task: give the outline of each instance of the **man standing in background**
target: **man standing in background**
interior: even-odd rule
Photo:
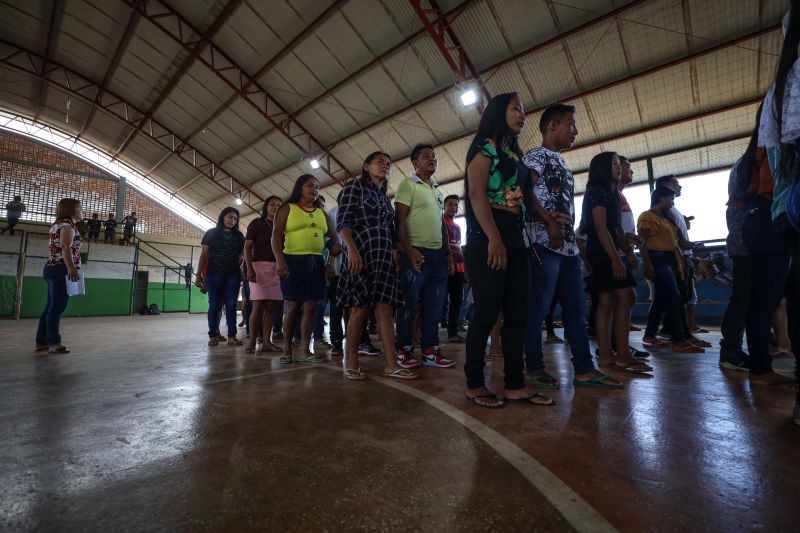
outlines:
[[[22,213],[26,211],[26,206],[21,201],[21,196],[14,196],[13,201],[6,203],[8,226],[1,231],[0,234],[5,234],[6,231],[9,231],[10,235],[14,237],[14,229],[21,217]]]

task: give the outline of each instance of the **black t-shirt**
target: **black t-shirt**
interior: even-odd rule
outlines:
[[[88,222],[88,226],[90,231],[99,231],[103,222],[99,219],[89,219]]]
[[[206,272],[209,275],[225,275],[238,273],[240,268],[240,257],[243,251],[244,245],[244,237],[239,231],[233,232],[227,232],[216,228],[212,228],[206,232],[200,244],[209,246],[211,254],[208,261]]]
[[[613,244],[618,247],[618,237],[616,229],[620,224],[621,217],[619,197],[617,191],[609,187],[605,186],[594,185],[587,188],[584,197],[583,202],[581,222],[581,228],[586,232],[588,240],[595,241],[593,244],[599,243],[597,232],[592,214],[592,210],[596,207],[606,207],[606,226],[611,236]]]
[[[126,217],[124,220],[124,231],[128,232],[132,232],[133,231],[137,221],[137,218],[131,217]]]
[[[118,224],[116,220],[112,219],[108,219],[104,222],[105,226],[105,230],[108,232],[111,232],[115,230],[117,225]]]

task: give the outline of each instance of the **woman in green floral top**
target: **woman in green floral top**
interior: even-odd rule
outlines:
[[[465,266],[470,278],[475,304],[475,314],[467,334],[465,372],[467,379],[467,397],[479,405],[490,408],[502,407],[505,400],[520,400],[543,405],[552,405],[554,401],[526,387],[523,366],[523,339],[528,307],[527,299],[520,296],[529,293],[529,255],[523,240],[523,193],[517,178],[518,165],[522,155],[517,139],[524,125],[525,116],[521,101],[516,92],[495,96],[484,110],[478,130],[467,154],[465,188],[467,232],[467,244],[465,252]],[[486,388],[484,380],[484,354],[488,336],[502,310],[503,316],[502,336],[505,388],[501,396]]]

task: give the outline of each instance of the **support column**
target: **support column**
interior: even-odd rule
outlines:
[[[647,170],[649,189],[652,194],[655,186],[655,180],[653,166],[652,162],[652,158],[648,157],[646,160]]]
[[[116,210],[115,216],[118,223],[122,222],[124,214],[125,199],[126,191],[126,180],[124,176],[119,176],[118,183]]]

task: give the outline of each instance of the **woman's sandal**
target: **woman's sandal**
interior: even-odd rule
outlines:
[[[624,384],[618,381],[612,377],[606,374],[601,374],[603,375],[596,376],[588,380],[582,380],[574,379],[572,383],[576,386],[580,386],[601,388],[620,389],[624,389]]]
[[[48,347],[48,352],[51,353],[55,353],[60,354],[69,353],[70,351],[68,348],[60,344],[59,344]]]
[[[547,406],[551,406],[555,405],[555,401],[541,393],[538,392],[531,396],[520,398],[504,398],[504,401],[509,402],[526,402],[534,405]]]
[[[308,364],[321,364],[326,362],[326,359],[324,357],[317,355],[311,355],[311,356],[298,360],[299,363]]]
[[[49,346],[47,345],[36,345],[35,352],[46,352],[49,350]]]
[[[707,341],[703,340],[693,337],[692,337],[688,339],[688,342],[698,347],[705,348],[711,348],[713,345]]]
[[[383,372],[383,377],[396,379],[407,380],[413,380],[419,378],[418,374],[415,373],[410,370],[402,368],[400,368],[390,372]]]
[[[226,342],[228,346],[239,346],[243,345],[243,341],[235,337],[229,337]]]
[[[256,345],[252,344],[251,344],[247,346],[245,350],[245,353],[255,353],[256,351]]]
[[[343,373],[344,377],[350,380],[366,380],[366,375],[361,371],[360,366],[358,369],[354,369],[346,368],[343,369]]]
[[[527,378],[527,382],[532,385],[541,388],[553,390],[560,390],[560,384],[556,378],[545,372]]]
[[[289,364],[293,363],[292,355],[290,354],[282,354],[279,358],[280,365],[281,364]]]
[[[642,374],[652,372],[653,368],[645,363],[641,361],[634,361],[627,364],[614,361],[614,362],[607,366],[614,370],[635,374]]]
[[[498,398],[496,394],[492,393],[488,393],[476,394],[475,396],[471,396],[467,392],[465,397],[474,403],[479,406],[490,409],[498,409],[503,407],[504,403],[503,399]],[[487,403],[490,401],[494,403]]]
[[[282,349],[274,344],[270,343],[268,343],[265,348],[263,344],[262,347],[262,351],[268,353],[281,353]]]
[[[219,344],[219,340],[215,337],[216,338],[210,338],[208,342],[208,346],[216,346]]]

